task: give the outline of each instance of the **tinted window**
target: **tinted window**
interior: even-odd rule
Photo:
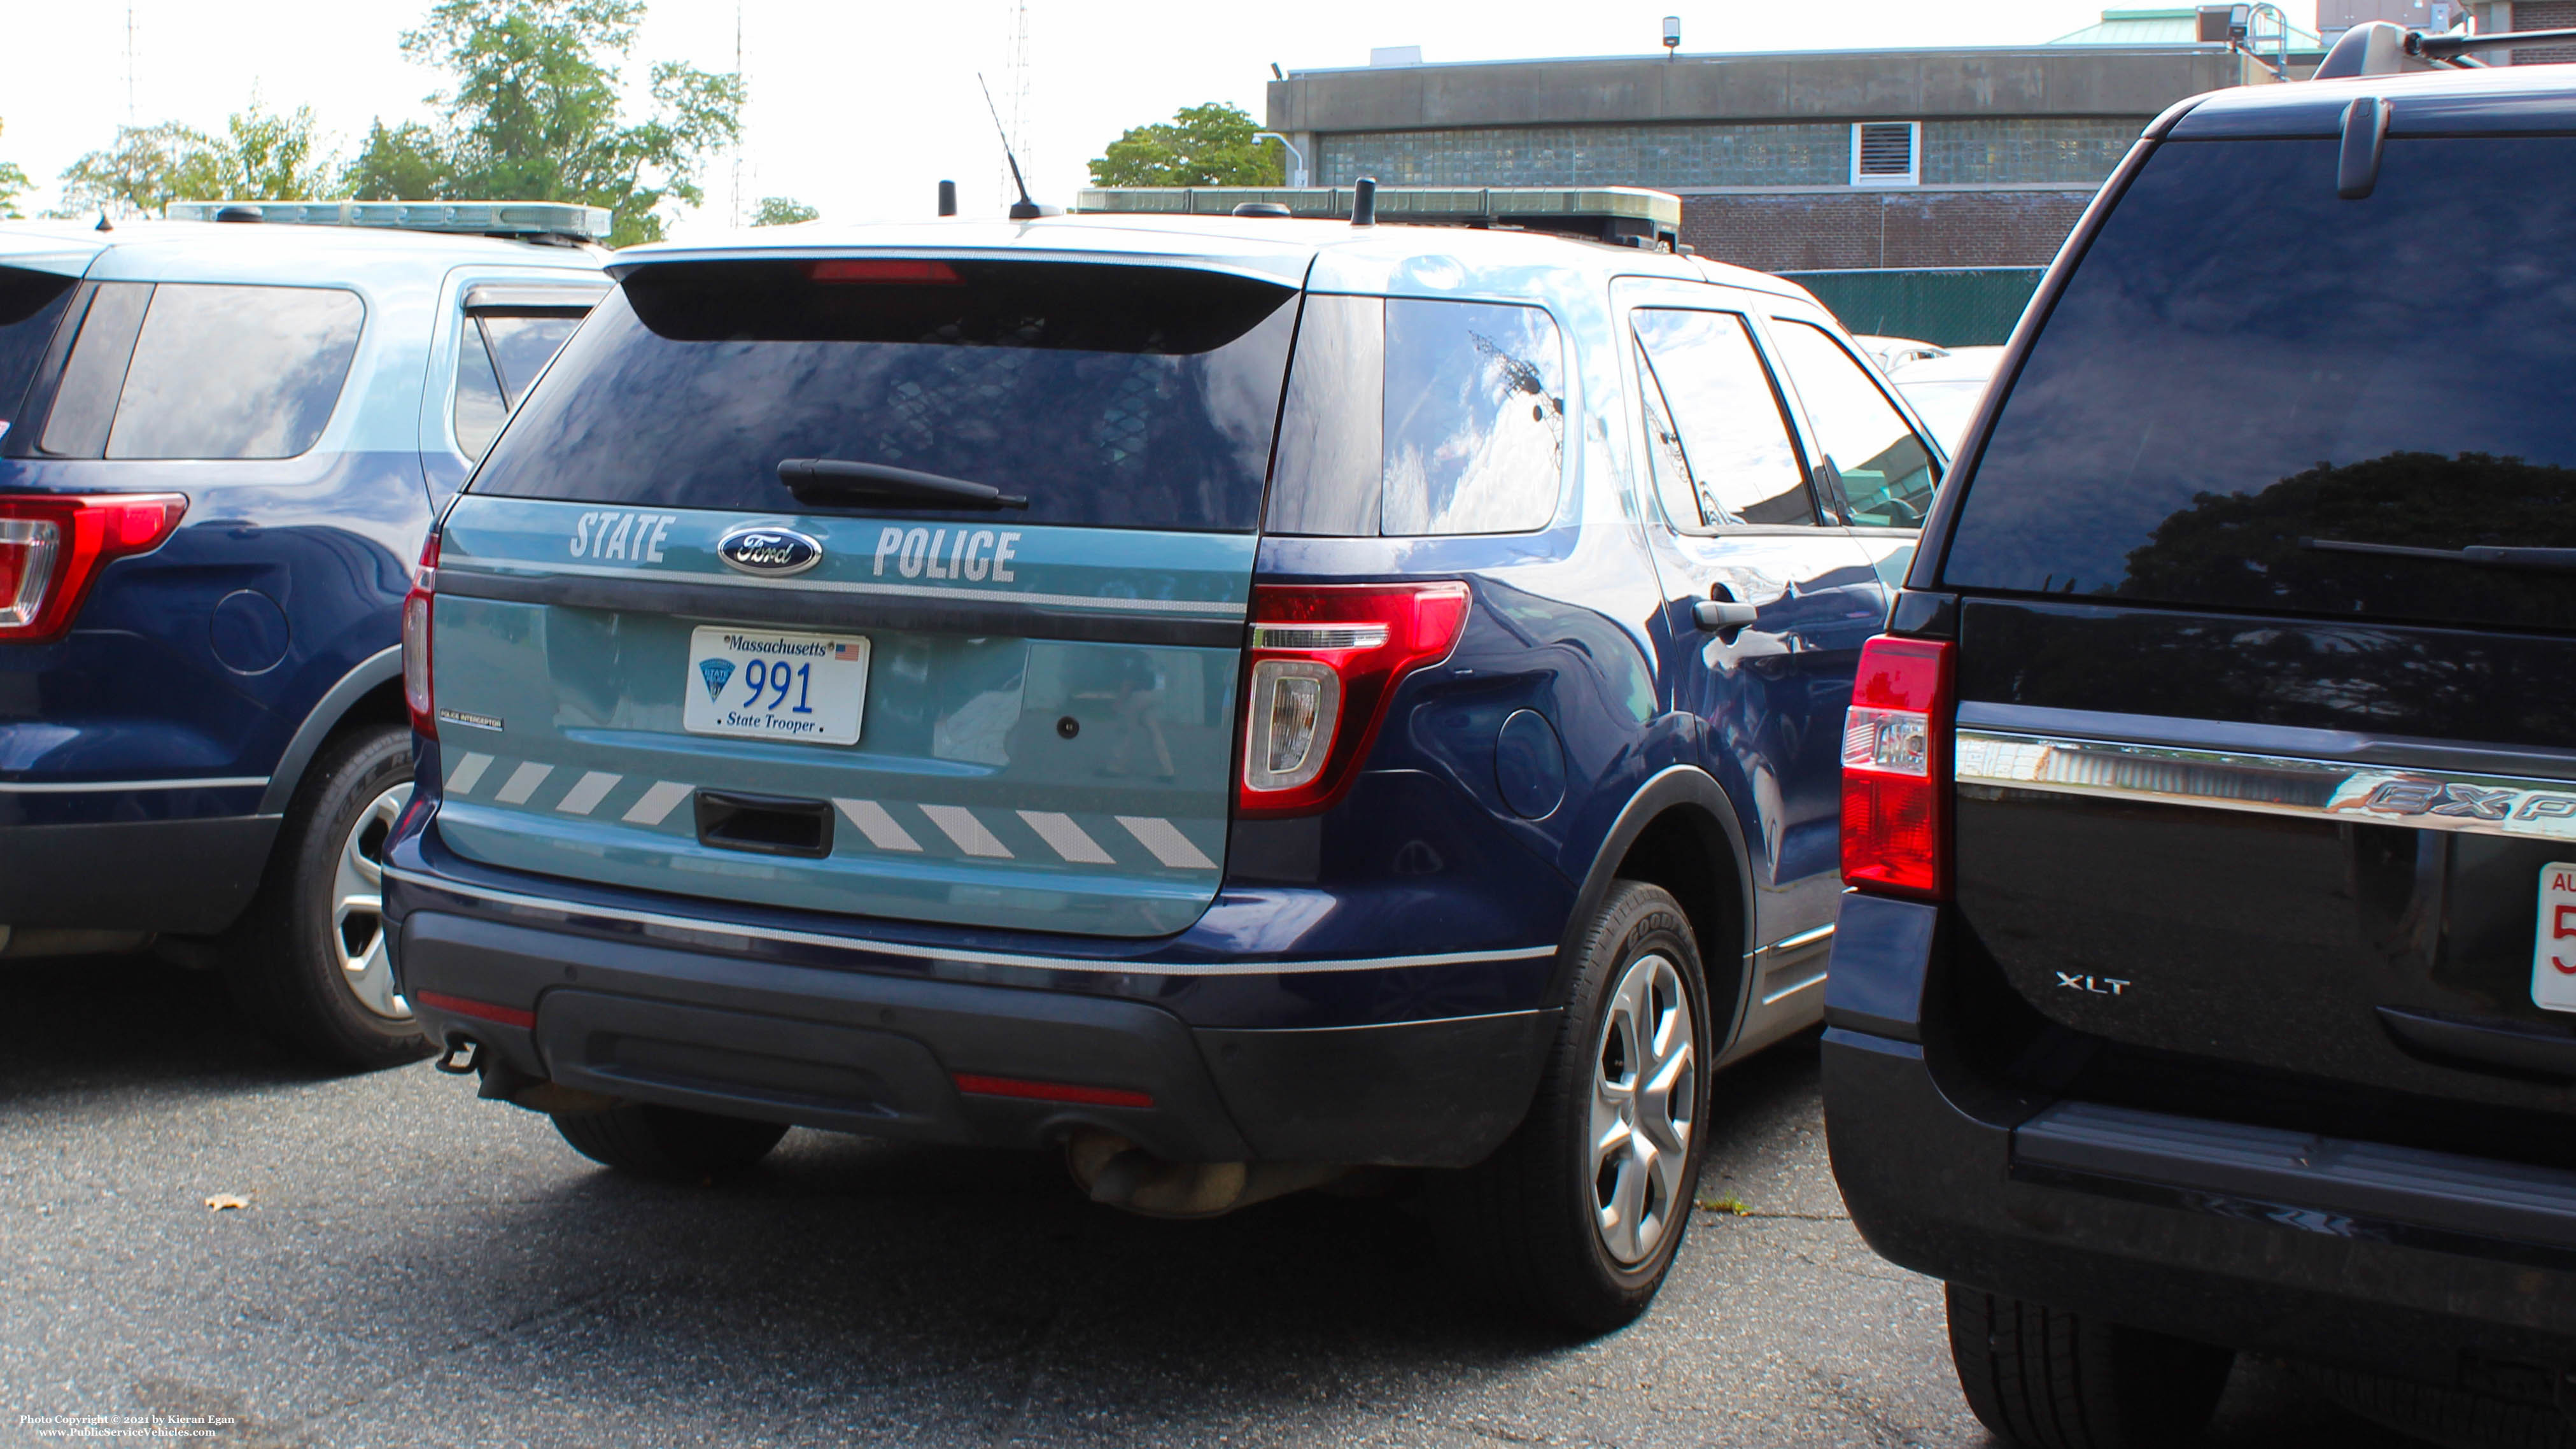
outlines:
[[[356,349],[365,308],[354,293],[333,289],[183,284],[155,286],[123,383],[106,449],[108,458],[250,459],[292,457],[311,448],[331,416]]]
[[[1839,479],[1855,525],[1917,527],[1928,509],[1935,483],[1932,453],[1855,359],[1823,329],[1796,320],[1776,319],[1774,334],[1817,439]]]
[[[1564,416],[1561,347],[1554,321],[1540,308],[1503,304],[1390,299],[1385,305],[1384,451],[1381,528],[1388,535],[1461,534],[1519,531],[1543,527],[1554,515],[1562,469]]]
[[[701,508],[773,510],[796,505],[774,470],[781,459],[816,457],[887,464],[992,484],[1030,496],[1027,522],[1244,531],[1255,527],[1295,314],[1292,289],[1239,277],[1169,268],[961,260],[901,281],[812,281],[797,262],[670,264],[641,269],[600,305],[560,355],[558,382],[531,396],[476,478],[476,492]]]
[[[2576,617],[2576,578],[2421,554],[2488,546],[2576,547],[2576,377],[2566,363],[2576,330],[2576,138],[2394,139],[2372,195],[2356,202],[2336,196],[2336,141],[2169,142],[2152,156],[2084,256],[2005,402],[1968,492],[1945,574],[1956,585],[2291,611],[2563,626]]]
[[[483,313],[476,316],[510,407],[522,401],[538,374],[579,324],[580,317],[565,315],[515,315]]]
[[[468,458],[479,459],[490,446],[510,411],[483,336],[469,318],[460,336],[453,419],[455,437],[460,451]]]
[[[1378,298],[1315,294],[1305,301],[1283,412],[1265,530],[1286,535],[1375,536],[1380,528],[1383,463],[1385,302]]]
[[[28,271],[0,268],[0,436],[4,436],[18,411],[75,287],[73,279]]]
[[[77,323],[75,338],[46,421],[40,445],[43,452],[70,457],[97,458],[104,450],[135,343],[154,289],[149,283],[111,282],[93,287]]]
[[[1769,376],[1741,317],[1731,313],[1657,309],[1636,312],[1632,323],[1652,362],[1651,378],[1674,429],[1697,494],[1696,513],[1676,512],[1681,524],[1813,524],[1817,518]]]

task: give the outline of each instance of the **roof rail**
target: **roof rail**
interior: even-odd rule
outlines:
[[[585,243],[605,241],[614,220],[610,209],[569,203],[509,201],[306,201],[214,200],[171,202],[165,211],[168,218],[185,220],[379,228],[441,233],[530,238],[563,238]]]
[[[1682,200],[1672,193],[1631,187],[1379,187],[1374,188],[1374,219],[1377,223],[1515,228],[1556,233],[1655,250],[1678,251]],[[1356,187],[1134,187],[1081,189],[1073,211],[1091,213],[1272,217],[1284,214],[1300,219],[1352,219],[1359,195]],[[1261,206],[1261,212],[1238,212],[1246,205]]]
[[[2523,45],[2576,42],[2576,30],[2565,29],[2473,34],[2462,32],[2425,33],[2381,20],[2354,26],[2340,37],[2311,77],[2318,80],[2394,74],[2431,63],[2472,69],[2484,65],[2467,52]]]

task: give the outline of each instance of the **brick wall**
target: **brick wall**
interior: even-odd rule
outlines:
[[[1681,236],[1704,256],[1762,271],[2017,266],[2044,266],[2054,255],[2094,193],[2090,188],[2064,191],[1824,193],[1685,196]]]
[[[1824,123],[1656,123],[1432,129],[1378,132],[1328,132],[1318,135],[1314,170],[1319,184],[1344,187],[1367,175],[1386,185],[1452,186],[1625,185],[1656,187],[1842,185],[1850,178],[1850,122]],[[1924,120],[1920,179],[1929,184],[2054,183],[2096,184],[2108,175],[2151,118],[2005,117]]]
[[[2518,31],[2569,29],[2576,28],[2576,0],[2515,0],[2512,9],[2512,28]],[[2512,50],[2512,61],[2518,65],[2576,61],[2576,46],[2554,45]]]

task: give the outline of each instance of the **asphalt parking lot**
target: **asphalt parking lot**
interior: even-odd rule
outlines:
[[[1702,1211],[1659,1306],[1625,1333],[1574,1345],[1489,1317],[1450,1288],[1432,1259],[1432,1226],[1379,1201],[1294,1197],[1208,1224],[1145,1222],[1082,1202],[1054,1163],[1013,1155],[906,1149],[799,1131],[752,1177],[716,1186],[670,1187],[612,1179],[563,1147],[543,1118],[489,1103],[425,1065],[366,1077],[316,1077],[244,1031],[214,982],[144,961],[0,962],[0,1444],[46,1442],[20,1416],[157,1414],[232,1419],[211,1443],[254,1446],[637,1445],[1986,1445],[1950,1377],[1936,1285],[1876,1260],[1845,1220],[1826,1165],[1813,1044],[1791,1043],[1723,1079],[1704,1199],[1736,1198],[1751,1214]],[[2239,1373],[2213,1442],[2241,1446],[2395,1445],[2259,1364]]]

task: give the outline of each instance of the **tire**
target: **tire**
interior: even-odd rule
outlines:
[[[788,1130],[785,1124],[734,1118],[650,1104],[628,1104],[598,1112],[555,1114],[553,1122],[563,1139],[586,1157],[608,1168],[641,1176],[672,1180],[693,1180],[746,1168],[772,1150]]]
[[[2166,1449],[2199,1431],[2213,1415],[2233,1367],[2235,1352],[1951,1284],[1945,1289],[1952,1353],[1964,1394],[1975,1416],[2002,1441],[2028,1449]]]
[[[254,903],[228,944],[226,975],[237,1004],[255,1026],[304,1056],[334,1068],[372,1070],[415,1061],[432,1049],[393,986],[382,920],[374,904],[381,898],[381,844],[410,793],[412,773],[409,733],[398,725],[367,725],[348,730],[324,744],[299,785]]]
[[[1440,1184],[1447,1199],[1436,1227],[1453,1269],[1470,1289],[1550,1324],[1586,1335],[1608,1332],[1640,1316],[1658,1292],[1690,1221],[1704,1142],[1711,1032],[1704,972],[1692,928],[1677,901],[1659,886],[1616,881],[1587,931],[1564,1017],[1526,1119],[1491,1159]],[[1596,1085],[1623,1081],[1632,1089],[1595,1099]]]

